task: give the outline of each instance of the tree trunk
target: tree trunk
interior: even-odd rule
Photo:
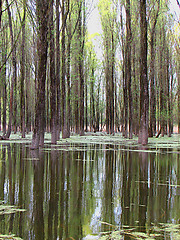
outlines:
[[[7,99],[7,92],[6,75],[6,64],[5,64],[2,69],[0,73],[1,77],[2,81],[1,79],[3,86],[2,94],[3,100],[3,117],[2,121],[3,129],[3,137],[6,133],[6,115]],[[7,41],[7,36],[6,31],[3,37],[2,35],[2,62],[5,62],[6,61],[7,53],[6,43]]]
[[[132,71],[133,87],[133,91],[134,97],[133,95],[134,100],[133,109],[133,130],[136,136],[138,135],[139,129],[139,104],[138,87],[139,83],[136,82],[138,82],[137,80],[139,76],[138,75],[136,56],[136,45],[135,41],[133,42],[132,53],[133,58],[132,62],[132,66],[133,70]]]
[[[61,97],[60,98],[61,93],[60,88],[60,11],[59,13],[60,0],[56,0],[56,77],[57,95],[57,139],[58,141],[60,137],[61,123],[61,105],[60,101]]]
[[[36,3],[37,25],[38,23],[37,44],[38,63],[37,78],[38,83],[37,92],[37,97],[35,109],[35,124],[33,132],[32,144],[31,148],[36,149],[44,145],[44,141],[45,121],[45,92],[46,74],[47,52],[48,43],[47,45],[48,20],[48,0],[37,0]]]
[[[57,140],[57,132],[58,132],[56,128],[57,121],[56,118],[57,114],[56,113],[57,108],[56,105],[56,98],[57,100],[56,94],[57,85],[56,87],[55,65],[55,56],[54,52],[55,46],[54,33],[53,14],[53,5],[54,1],[52,0],[50,3],[50,25],[49,29],[50,39],[50,82],[51,80],[50,89],[51,94],[50,97],[51,115],[50,127],[51,135],[51,142],[52,144],[56,144]]]
[[[71,112],[71,91],[70,76],[70,72],[71,56],[71,43],[70,45],[71,41],[71,20],[70,16],[71,16],[69,13],[68,26],[68,39],[67,56],[67,89],[68,87],[67,92],[67,137],[70,137],[70,128]]]
[[[155,58],[154,41],[154,34],[152,34],[151,37],[150,44],[151,50],[151,54],[150,71],[150,127],[149,136],[152,137],[155,135],[156,129],[156,102],[155,85],[155,65],[154,67],[155,62]]]
[[[110,78],[111,76],[110,87],[110,133],[113,134],[114,134],[114,72],[115,68],[114,64],[115,60],[115,51],[114,34],[114,20],[112,20],[112,24],[111,39],[111,64],[110,62],[111,66],[111,74]]]
[[[11,40],[12,56],[13,73],[11,80],[10,94],[9,111],[9,120],[7,134],[6,132],[5,138],[9,138],[11,133],[12,125],[13,109],[14,93],[14,86],[16,79],[16,57],[14,45],[14,38],[13,33],[12,22],[11,13],[9,5],[8,0],[6,0],[7,7],[8,13],[9,22],[10,34]]]
[[[149,103],[148,85],[147,68],[147,29],[146,10],[146,0],[140,0],[140,32],[141,30],[140,37],[141,44],[140,59],[140,126],[138,139],[138,143],[145,145],[148,143],[148,123]]]
[[[178,132],[180,135],[180,72],[179,74],[180,70],[180,64],[178,64]]]
[[[158,0],[158,4],[156,14],[154,19],[152,19],[153,23],[152,28],[150,32],[150,49],[151,53],[150,68],[150,121],[149,132],[149,136],[152,137],[155,135],[156,131],[156,102],[155,85],[155,45],[156,37],[155,33],[156,27],[159,11],[160,0]]]
[[[30,78],[30,70],[27,66],[26,68],[26,90],[25,95],[26,109],[25,113],[26,111],[26,133],[29,133],[31,130],[31,122],[32,114],[30,110],[29,101],[30,97],[28,83],[29,83],[28,81]]]
[[[61,66],[62,70],[61,78],[62,78],[61,82],[61,86],[62,104],[62,138],[66,138],[67,136],[67,130],[66,113],[66,85],[65,81],[66,69],[65,63],[66,65],[65,58],[66,58],[65,53],[66,55],[65,46],[65,27],[66,23],[65,12],[65,0],[63,0],[62,3],[62,35],[61,44],[62,48],[61,52],[62,68]]]
[[[126,52],[127,56],[126,57],[127,60],[126,65],[126,72],[127,82],[128,94],[128,98],[129,116],[129,138],[132,139],[132,121],[133,105],[132,98],[131,81],[131,40],[132,42],[131,35],[131,21],[130,4],[130,0],[126,0],[126,29],[127,33],[126,40]]]
[[[87,75],[87,71],[85,74],[85,131],[88,132],[88,90]]]
[[[22,51],[21,56],[21,97],[20,101],[21,109],[21,130],[22,138],[25,138],[25,96],[24,92],[25,78],[25,28],[26,10],[26,0],[24,0],[23,4],[24,9],[24,13],[22,23],[22,43],[21,47]]]
[[[84,15],[83,24],[82,21],[82,10],[81,11],[80,17],[79,20],[78,32],[79,38],[79,57],[78,61],[79,67],[78,65],[79,70],[80,88],[80,110],[79,114],[80,118],[80,135],[83,136],[84,134],[84,80],[83,65],[84,67],[83,60],[84,49],[85,33],[85,6],[81,7],[82,3],[81,3],[79,8],[84,9],[83,17]],[[83,0],[83,4],[84,3],[86,2]]]

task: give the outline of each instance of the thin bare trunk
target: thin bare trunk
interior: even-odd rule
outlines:
[[[57,139],[58,141],[60,137],[61,123],[61,107],[60,98],[61,100],[60,93],[61,93],[60,88],[60,14],[59,12],[60,0],[56,0],[56,76],[57,94]]]
[[[43,0],[43,2],[39,0],[37,0],[36,3],[37,18],[38,26],[37,48],[38,60],[37,79],[38,83],[37,92],[37,97],[35,109],[35,124],[33,132],[32,144],[31,147],[32,149],[36,149],[44,145],[45,120],[45,92],[46,74],[47,52],[48,43],[47,45],[48,20],[48,2],[47,0]]]
[[[25,98],[24,94],[25,76],[25,27],[26,11],[26,0],[24,0],[24,14],[22,22],[22,43],[21,47],[22,51],[21,60],[21,97],[20,101],[21,105],[21,128],[22,138],[25,138]]]
[[[51,94],[50,96],[51,114],[50,131],[51,129],[51,142],[52,144],[56,144],[57,140],[57,132],[58,132],[56,128],[57,121],[56,118],[57,115],[56,114],[57,107],[56,106],[56,98],[57,100],[56,93],[56,87],[57,89],[56,82],[56,78],[54,68],[55,70],[55,54],[54,56],[55,43],[53,29],[54,31],[53,16],[53,5],[54,1],[52,0],[50,4],[50,25],[49,29],[50,39],[50,82],[51,80],[50,89]]]
[[[13,109],[14,93],[14,86],[16,79],[16,57],[14,45],[14,37],[13,33],[12,20],[11,13],[8,0],[6,0],[7,7],[8,13],[9,23],[10,35],[11,39],[12,55],[13,74],[11,80],[10,95],[9,112],[9,120],[7,134],[6,132],[5,138],[9,138],[11,133],[12,125]]]
[[[149,101],[148,86],[147,67],[147,29],[146,10],[146,0],[140,0],[140,26],[141,34],[140,38],[141,42],[140,63],[140,126],[138,139],[138,143],[145,145],[148,143],[148,123],[149,115],[148,117],[149,109]]]

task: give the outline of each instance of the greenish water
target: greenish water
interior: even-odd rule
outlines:
[[[98,236],[103,232],[108,232],[113,230],[130,229],[135,229],[132,231],[147,233],[153,228],[161,223],[167,224],[180,224],[180,148],[172,149],[174,148],[151,149],[145,152],[134,147],[102,144],[78,144],[64,143],[56,148],[46,144],[44,149],[36,151],[31,151],[28,144],[13,143],[11,144],[1,144],[0,161],[0,203],[6,205],[14,205],[18,208],[26,209],[26,211],[4,214],[0,211],[0,234],[13,234],[25,240],[64,239],[70,239],[75,240],[85,238],[87,239],[93,236]],[[172,229],[168,231],[160,231],[160,236],[154,236],[154,239],[179,239],[180,231],[176,230],[176,238]],[[123,239],[138,239],[134,236],[123,234]]]

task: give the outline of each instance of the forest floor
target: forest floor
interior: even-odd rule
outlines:
[[[136,151],[156,151],[161,148],[172,149],[176,149],[178,154],[180,154],[180,134],[174,134],[170,137],[166,136],[166,134],[163,138],[160,134],[159,138],[154,137],[148,139],[148,143],[149,144],[144,147],[143,147],[139,144],[138,143],[138,137],[134,136],[133,139],[127,139],[123,137],[121,133],[117,133],[114,135],[110,135],[105,133],[99,132],[95,133],[91,132],[89,132],[82,136],[73,133],[71,137],[66,139],[62,139],[60,136],[60,139],[56,145],[52,145],[51,142],[51,134],[49,133],[45,133],[45,144],[44,148],[51,146],[56,148],[61,147],[63,151],[62,147],[66,145],[89,144],[99,144],[108,145],[123,146],[129,149]],[[14,134],[12,133],[9,140],[1,140],[0,142],[1,144],[10,143],[22,143],[31,144],[32,137],[32,133],[26,134],[26,136],[24,139],[21,137],[21,133],[17,132],[19,133]],[[0,135],[2,134],[1,132]]]

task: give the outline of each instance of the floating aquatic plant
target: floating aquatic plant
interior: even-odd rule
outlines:
[[[25,212],[26,210],[25,209],[21,209],[13,205],[6,205],[5,206],[4,201],[0,201],[0,215],[11,214],[18,212]]]

